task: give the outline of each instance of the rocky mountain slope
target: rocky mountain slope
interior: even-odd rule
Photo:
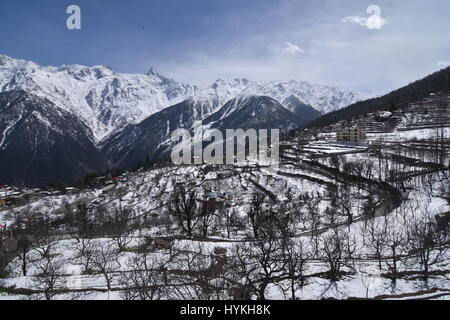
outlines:
[[[5,56],[0,56],[0,92],[15,90],[22,90],[49,99],[58,107],[74,114],[90,127],[93,134],[93,141],[97,143],[109,135],[124,128],[127,124],[136,124],[155,113],[165,108],[187,100],[202,106],[212,112],[223,106],[227,102],[245,91],[247,95],[269,96],[282,104],[289,110],[295,112],[298,104],[309,105],[323,114],[335,110],[364,99],[369,96],[353,91],[345,91],[337,88],[315,85],[305,82],[290,81],[256,82],[245,79],[220,79],[205,89],[200,89],[196,86],[177,82],[162,75],[152,68],[145,74],[120,74],[105,66],[97,66],[89,67],[78,65],[55,67],[44,67],[30,61],[15,59]]]
[[[90,139],[92,134],[89,128],[81,121],[70,113],[57,107],[49,100],[21,91],[12,91],[0,94],[0,175],[2,183],[18,185],[27,185],[40,186],[55,182],[63,182],[72,181],[88,173],[105,169],[107,161]]]
[[[229,128],[266,128],[291,129],[304,125],[324,114],[365,98],[363,94],[303,82],[291,81],[256,82],[245,79],[219,79],[210,86],[203,89],[193,85],[180,83],[161,75],[153,67],[145,74],[119,74],[105,66],[90,67],[75,65],[56,67],[45,67],[29,61],[0,56],[0,91],[3,101],[1,118],[2,148],[0,163],[3,168],[11,167],[15,170],[4,169],[0,177],[0,182],[33,185],[56,181],[70,181],[92,171],[113,167],[133,166],[147,156],[155,159],[169,146],[168,141],[172,132],[178,128],[191,128],[194,121],[202,120],[220,129]],[[58,165],[56,155],[62,158]],[[18,162],[11,161],[17,157]]]
[[[109,138],[103,146],[104,153],[111,161],[113,167],[123,168],[135,165],[140,161],[147,159],[155,160],[164,155],[167,156],[170,150],[172,132],[178,128],[184,128],[193,131],[194,121],[201,121],[205,128],[220,129],[223,133],[227,129],[278,129],[285,131],[296,128],[307,123],[310,119],[304,119],[286,109],[278,102],[272,98],[261,96],[241,96],[228,102],[216,112],[208,116],[201,104],[186,101],[175,106],[166,109],[150,117],[136,125],[131,125]]]
[[[21,90],[43,97],[51,101],[59,108],[71,113],[85,123],[93,133],[92,142],[98,142],[113,131],[121,129],[131,123],[137,123],[154,113],[182,101],[196,93],[198,88],[194,86],[180,83],[160,75],[152,68],[145,74],[117,74],[107,66],[99,66],[89,67],[76,65],[57,67],[43,67],[29,61],[17,60],[4,56],[0,56],[0,91]]]

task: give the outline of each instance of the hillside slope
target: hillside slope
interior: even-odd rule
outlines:
[[[438,93],[445,93],[450,91],[450,67],[437,72],[381,97],[371,99],[364,101],[358,102],[347,107],[325,115],[307,125],[309,128],[322,127],[330,125],[337,122],[359,116],[367,113],[385,110],[392,111],[408,104],[416,102],[426,98],[431,94]]]
[[[92,134],[86,126],[71,114],[58,108],[50,101],[21,91],[13,91],[0,94],[0,183],[6,184],[42,186],[52,182],[63,182],[72,181],[91,172],[103,170],[107,167],[107,161],[91,141],[90,137]]]
[[[150,117],[136,125],[130,125],[122,131],[110,137],[101,148],[110,160],[113,167],[122,168],[133,166],[146,159],[156,160],[163,156],[167,156],[170,151],[171,143],[170,139],[172,132],[179,128],[184,128],[192,131],[194,122],[203,120],[203,126],[221,130],[232,129],[278,129],[285,131],[296,128],[308,122],[285,108],[275,100],[268,97],[249,97],[231,100],[216,112],[208,116],[201,105],[187,101],[166,109]]]

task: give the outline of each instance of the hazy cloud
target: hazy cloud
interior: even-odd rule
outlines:
[[[343,18],[342,22],[346,23],[348,22],[360,25],[366,27],[370,30],[379,30],[388,22],[383,18],[381,16],[381,7],[374,5],[372,5],[367,8],[368,17],[358,16],[350,16]]]
[[[298,46],[290,42],[286,42],[285,44],[284,51],[290,55],[295,56],[305,53],[305,51]]]
[[[304,80],[377,94],[382,94],[412,82],[448,65],[450,61],[449,21],[450,0],[421,1],[377,0],[382,12],[373,7],[365,14],[365,9],[374,0],[320,0],[269,0],[247,1],[238,0],[216,1],[207,0],[141,1],[139,7],[119,0],[78,1],[83,11],[84,20],[90,23],[80,32],[69,32],[61,21],[67,6],[64,1],[42,0],[30,7],[31,1],[0,1],[0,11],[10,13],[0,19],[1,54],[34,61],[43,65],[82,64],[87,65],[109,64],[116,72],[131,73],[143,73],[153,66],[163,74],[179,81],[207,86],[220,77],[244,77],[255,80]]]

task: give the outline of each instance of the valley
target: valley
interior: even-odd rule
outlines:
[[[233,165],[174,166],[169,163],[156,163],[112,176],[98,176],[82,187],[40,190],[5,188],[2,193],[29,194],[28,200],[0,207],[0,221],[7,225],[1,241],[14,247],[5,276],[0,281],[0,297],[8,299],[191,299],[352,299],[447,299],[450,295],[448,237],[450,202],[450,133],[448,120],[450,95],[441,91],[395,109],[375,111],[325,127],[293,131],[282,137],[280,167],[275,171],[250,161]],[[366,137],[360,141],[340,141],[348,138],[347,129],[358,127]],[[41,269],[49,263],[57,269]],[[54,282],[45,281],[46,277],[54,277]]]

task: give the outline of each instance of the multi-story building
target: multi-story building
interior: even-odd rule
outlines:
[[[351,129],[346,129],[337,133],[336,137],[337,141],[350,142],[360,142],[366,140],[366,133],[364,129],[358,128],[349,128]]]

